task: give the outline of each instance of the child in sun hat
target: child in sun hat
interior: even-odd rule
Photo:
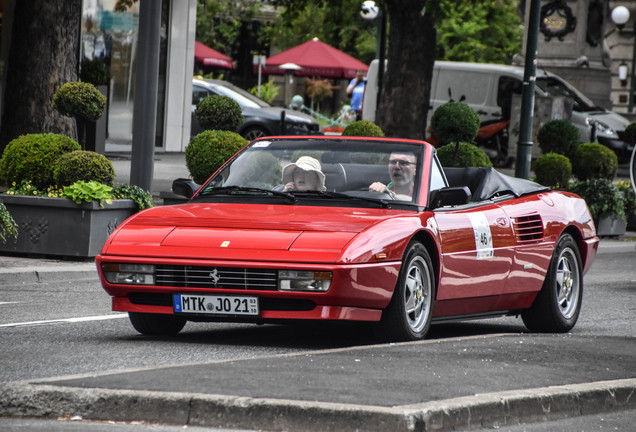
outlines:
[[[294,163],[289,164],[283,168],[283,183],[285,184],[284,191],[301,191],[312,190],[325,191],[325,177],[321,170],[321,163],[316,159],[309,156],[302,156]]]

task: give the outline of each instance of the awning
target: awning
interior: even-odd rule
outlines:
[[[204,66],[208,66],[224,68],[229,69],[235,69],[231,58],[195,40],[195,62],[203,64]]]

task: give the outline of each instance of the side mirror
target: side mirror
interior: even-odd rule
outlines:
[[[466,204],[470,201],[471,195],[470,189],[466,186],[462,186],[460,187],[448,187],[433,191],[429,199],[429,209],[433,210],[439,207],[461,205]]]
[[[189,199],[193,196],[200,187],[201,186],[190,179],[179,178],[174,180],[172,184],[172,191],[174,194],[183,196]]]

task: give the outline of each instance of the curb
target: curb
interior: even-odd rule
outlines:
[[[344,431],[406,431],[410,432],[445,431],[513,425],[630,409],[636,409],[636,379],[619,380],[482,394],[406,406],[386,407],[203,394],[64,387],[17,382],[0,385],[0,416],[48,418],[55,418],[68,415],[88,420],[135,421],[164,424],[263,430]]]
[[[30,283],[55,282],[68,282],[82,280],[99,280],[96,267],[94,262],[86,263],[63,265],[49,266],[39,266],[0,268],[0,285],[12,285]]]

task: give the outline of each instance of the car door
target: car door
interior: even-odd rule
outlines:
[[[498,204],[489,201],[482,203],[467,205],[463,209],[445,208],[435,210],[434,218],[436,222],[441,248],[441,258],[440,275],[437,299],[442,300],[496,296],[502,293],[509,275],[514,254],[511,241],[512,231],[509,218]]]

